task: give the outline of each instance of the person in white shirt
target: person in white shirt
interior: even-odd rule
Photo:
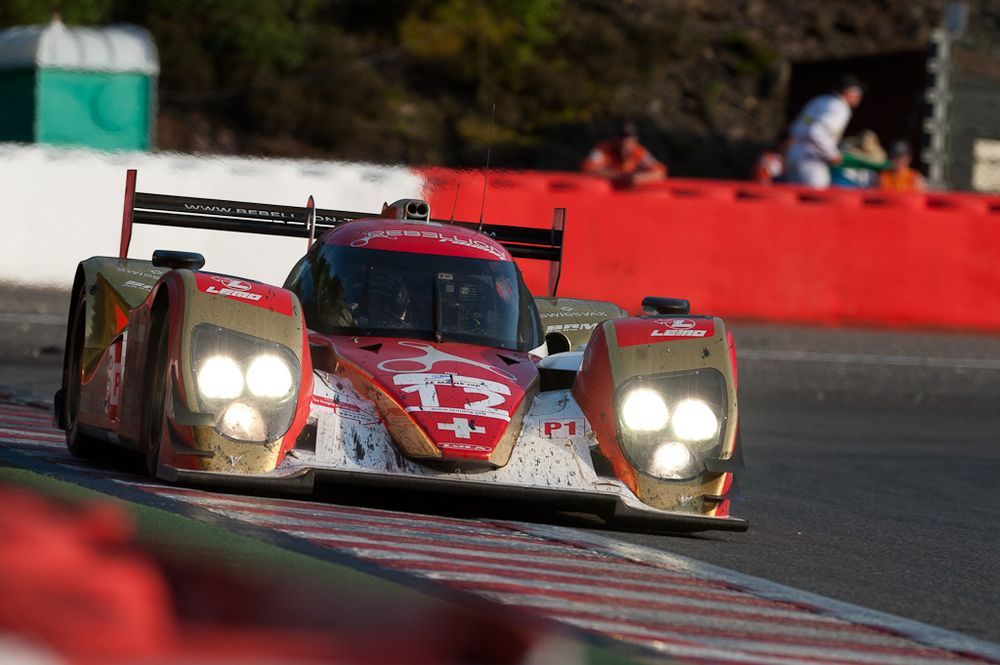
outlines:
[[[817,97],[809,101],[790,126],[791,144],[786,155],[786,177],[788,182],[818,188],[827,188],[831,182],[829,166],[841,164],[842,155],[838,147],[853,110],[859,105],[863,96],[863,85],[856,77],[848,75],[843,78],[839,87],[835,92]]]

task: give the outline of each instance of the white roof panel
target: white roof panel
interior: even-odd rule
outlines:
[[[101,28],[67,27],[56,17],[47,25],[23,26],[0,31],[0,68],[29,67],[71,69],[106,72],[135,72],[158,75],[159,69],[157,49],[148,31],[135,25],[119,24]]]

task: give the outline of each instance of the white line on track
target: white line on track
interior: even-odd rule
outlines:
[[[316,529],[322,529],[330,526],[357,525],[372,525],[376,527],[397,529],[401,532],[415,532],[419,534],[438,534],[454,536],[477,537],[506,542],[544,543],[543,539],[518,533],[511,533],[473,523],[466,525],[458,525],[439,523],[430,523],[427,519],[399,518],[368,514],[361,511],[330,510],[328,505],[323,507],[328,509],[253,507],[241,502],[230,502],[228,506],[215,502],[204,505],[207,509],[238,516],[243,520],[278,526],[291,524],[309,526]]]
[[[788,644],[762,636],[750,640],[717,636],[698,636],[698,642],[694,642],[695,636],[681,632],[665,632],[645,629],[632,623],[592,617],[563,614],[556,610],[551,614],[560,620],[586,629],[599,631],[642,643],[674,656],[696,656],[698,651],[710,649],[717,650],[712,662],[734,662],[829,663],[834,662],[844,665],[953,665],[957,661],[948,654],[941,654],[939,658],[929,652],[923,652],[918,648],[902,649],[870,647],[874,652],[866,652],[861,644],[858,650],[825,646],[811,646],[807,644]],[[681,645],[701,645],[688,647]]]
[[[873,365],[958,369],[986,370],[995,371],[1000,370],[1000,359],[988,359],[884,355],[853,353],[840,353],[784,350],[738,349],[738,359],[815,363]]]
[[[911,649],[920,647],[907,639],[874,629],[825,617],[803,618],[803,612],[786,611],[786,616],[758,615],[729,608],[717,614],[690,614],[676,602],[671,610],[638,610],[605,603],[582,602],[557,596],[546,597],[542,594],[490,594],[508,604],[579,617],[589,616],[597,620],[617,620],[663,633],[681,630],[715,634],[738,632],[755,633],[781,639],[803,641],[835,641],[856,646],[868,644]],[[706,616],[711,616],[711,626],[707,626]]]
[[[410,568],[428,574],[434,573],[440,575],[469,573],[474,574],[504,574],[509,578],[547,581],[545,580],[585,583],[593,583],[592,571],[567,565],[557,569],[524,568],[520,566],[513,569],[505,562],[483,562],[474,564],[436,560],[412,560],[404,563]],[[624,561],[617,561],[612,574],[607,577],[602,577],[601,581],[612,582],[617,585],[638,590],[650,587],[662,589],[664,585],[675,586],[706,591],[731,591],[731,586],[703,580],[685,575],[679,575],[646,566],[641,566]]]
[[[66,325],[66,315],[30,313],[20,313],[0,312],[0,323],[21,324],[52,325]]]
[[[644,593],[618,588],[614,584],[614,580],[604,576],[592,580],[584,585],[526,582],[521,585],[515,584],[501,571],[495,575],[457,574],[444,575],[419,571],[422,576],[447,582],[470,589],[491,585],[502,587],[507,590],[486,592],[506,603],[541,608],[581,609],[598,608],[607,615],[615,611],[609,607],[614,606],[631,616],[646,615],[650,617],[676,617],[679,622],[704,621],[704,614],[684,614],[691,608],[699,608],[712,611],[715,618],[724,613],[750,621],[772,624],[803,618],[803,612],[797,608],[758,607],[757,603],[737,604],[741,600],[747,600],[746,594],[733,592],[728,596],[719,595],[720,600],[706,600],[681,594],[677,590],[664,586],[649,589]],[[809,617],[808,624],[825,625],[834,630],[849,626],[855,632],[855,627],[834,617]],[[610,598],[616,602],[611,605],[606,601]],[[624,600],[638,601],[628,605]],[[715,597],[717,594],[698,594]]]
[[[24,323],[48,326],[53,326],[58,325],[62,326],[66,325],[66,316],[63,314],[35,314],[27,312],[0,312],[0,323]]]

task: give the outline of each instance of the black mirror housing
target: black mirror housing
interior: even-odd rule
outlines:
[[[642,301],[641,305],[644,312],[649,314],[664,315],[686,315],[690,313],[690,301],[683,299],[653,296],[646,296]]]
[[[153,251],[152,260],[153,267],[165,267],[175,269],[181,269],[200,270],[205,264],[205,258],[201,253],[158,249]]]

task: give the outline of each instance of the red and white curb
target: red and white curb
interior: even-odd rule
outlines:
[[[69,457],[62,434],[51,427],[46,413],[30,407],[0,405],[0,444],[43,462],[97,475],[258,527],[268,528],[347,553],[389,569],[400,570],[568,624],[692,662],[725,663],[921,665],[985,662],[1000,663],[1000,645],[823,597],[680,556],[574,529],[516,522],[439,517],[294,500],[230,495],[162,485],[123,473],[103,471]]]

